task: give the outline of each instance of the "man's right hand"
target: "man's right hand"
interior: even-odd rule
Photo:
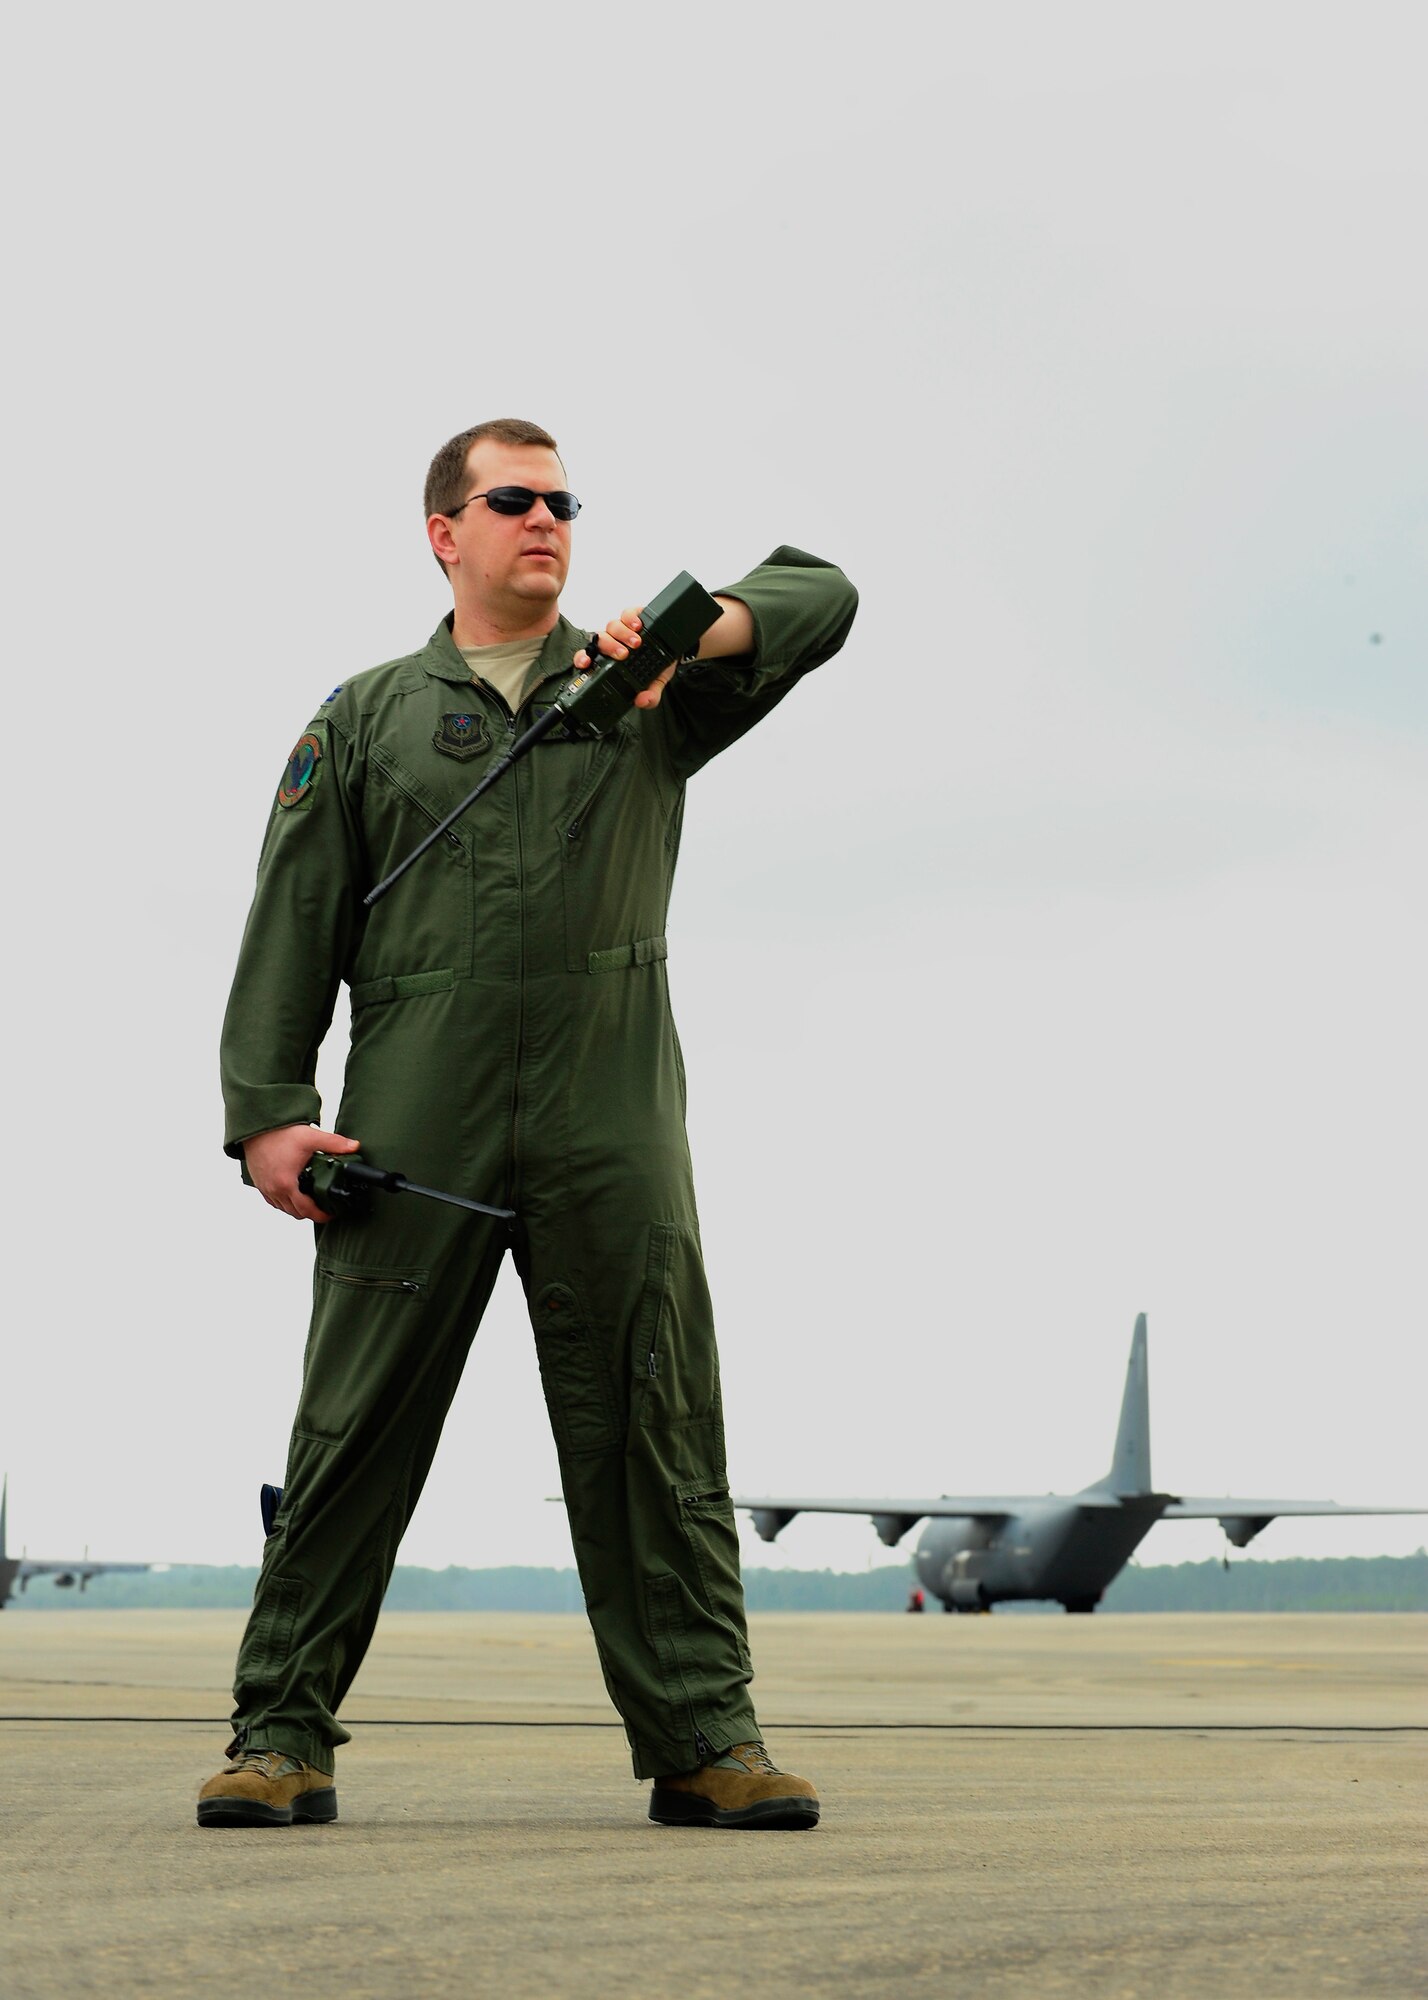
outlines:
[[[333,1219],[297,1186],[298,1177],[316,1151],[340,1155],[359,1151],[360,1142],[307,1124],[296,1124],[262,1132],[244,1142],[243,1148],[248,1175],[268,1204],[299,1221],[325,1222]]]

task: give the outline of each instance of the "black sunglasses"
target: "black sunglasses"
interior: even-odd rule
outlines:
[[[579,513],[581,504],[572,492],[561,490],[539,493],[525,487],[512,485],[499,487],[471,495],[457,507],[449,511],[448,518],[454,517],[475,500],[484,499],[491,510],[504,516],[519,516],[528,512],[538,500],[544,500],[553,516],[560,521],[573,521]]]

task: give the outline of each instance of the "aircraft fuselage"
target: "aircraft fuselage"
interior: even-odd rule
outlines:
[[[1075,1609],[1091,1609],[1163,1512],[1169,1495],[1121,1496],[1117,1508],[1081,1508],[1074,1497],[1052,1499],[995,1522],[940,1517],[929,1522],[916,1546],[915,1563],[920,1583],[951,1610],[978,1611],[1002,1601],[1051,1599]]]

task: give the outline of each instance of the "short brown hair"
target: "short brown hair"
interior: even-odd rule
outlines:
[[[460,432],[445,443],[431,461],[424,486],[424,518],[453,512],[463,502],[467,460],[471,449],[477,443],[488,439],[501,444],[537,446],[557,451],[556,441],[544,428],[528,420],[509,418],[487,421]],[[446,573],[446,565],[436,556],[440,568]]]

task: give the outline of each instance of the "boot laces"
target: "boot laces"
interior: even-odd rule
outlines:
[[[299,1761],[277,1750],[250,1749],[243,1751],[230,1761],[229,1770],[235,1772],[246,1769],[258,1769],[266,1778],[273,1779],[285,1774],[288,1769],[295,1770],[299,1768]]]
[[[762,1742],[754,1742],[733,1747],[727,1754],[735,1757],[751,1771],[769,1775],[778,1775],[777,1767],[773,1764]]]

